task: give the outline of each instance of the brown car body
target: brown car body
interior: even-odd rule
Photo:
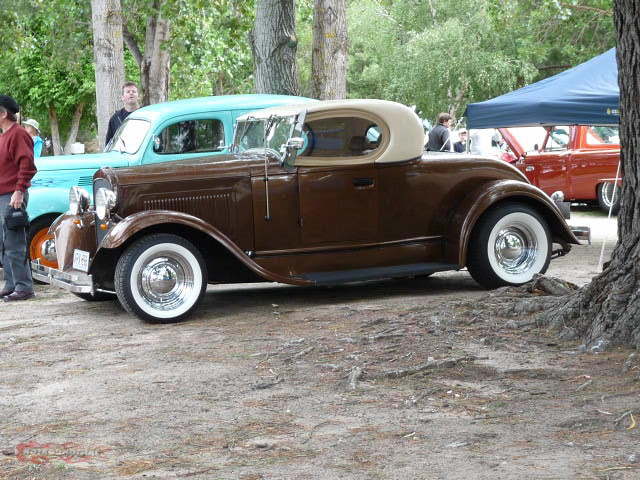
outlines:
[[[94,175],[94,189],[109,184],[117,198],[117,205],[107,220],[99,220],[92,209],[78,215],[66,214],[53,223],[59,271],[67,283],[85,274],[72,268],[76,248],[90,253],[89,288],[70,290],[87,294],[117,291],[117,265],[126,250],[141,239],[158,233],[176,235],[192,243],[205,259],[208,284],[265,281],[302,285],[322,285],[428,274],[439,271],[461,269],[467,265],[468,249],[478,221],[488,211],[511,201],[536,211],[548,226],[552,242],[562,245],[558,253],[568,252],[570,243],[579,243],[551,199],[538,188],[530,184],[519,170],[502,161],[457,154],[423,154],[381,162],[358,159],[323,158],[316,166],[312,158],[298,155],[292,165],[272,153],[247,153],[119,169],[101,169]],[[420,122],[412,111],[399,110],[415,130],[416,144],[421,146]],[[392,137],[392,141],[380,141],[375,158],[385,158],[379,150],[393,147],[395,125],[389,124],[380,129]],[[306,119],[311,123],[315,111],[327,117],[333,111],[331,105],[310,107]],[[349,103],[350,115],[360,107],[366,112],[366,104]],[[53,280],[51,270],[39,276]]]

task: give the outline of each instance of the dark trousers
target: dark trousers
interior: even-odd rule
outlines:
[[[2,252],[2,265],[4,272],[5,289],[18,291],[29,292],[33,292],[33,285],[27,246],[27,229],[11,230],[7,228],[4,221],[4,217],[10,201],[12,193],[0,195],[0,252]],[[24,194],[24,205],[26,206],[28,199],[28,193]]]

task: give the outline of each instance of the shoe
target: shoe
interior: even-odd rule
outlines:
[[[34,297],[35,296],[34,292],[18,291],[14,291],[14,292],[10,294],[3,297],[3,300],[6,302],[18,301],[27,300]]]
[[[3,297],[11,294],[15,291],[12,289],[3,289],[1,290],[0,291],[0,297]]]

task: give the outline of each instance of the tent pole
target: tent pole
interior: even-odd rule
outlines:
[[[620,175],[621,163],[621,159],[619,159],[615,181],[614,185],[611,199],[611,203],[608,214],[608,219],[610,219],[612,214],[612,210],[615,203],[615,199],[616,187],[617,187]],[[597,271],[602,271],[604,251],[606,242],[606,236],[603,240],[600,255],[598,264]]]

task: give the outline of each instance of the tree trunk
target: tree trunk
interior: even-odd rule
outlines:
[[[312,75],[312,96],[321,100],[340,99],[346,98],[347,49],[348,45],[346,13],[346,0],[315,0],[313,28]]]
[[[122,86],[124,82],[124,61],[123,50],[122,17],[120,0],[91,0],[96,86],[96,103],[98,126],[98,139],[101,150],[103,148],[109,120],[112,114],[121,107]]]
[[[59,124],[56,110],[54,105],[49,105],[48,112],[49,119],[51,131],[51,137],[53,153],[55,155],[61,155],[63,152],[61,145],[60,135],[59,130]]]
[[[131,52],[140,69],[140,81],[142,93],[142,106],[146,105],[168,101],[169,91],[170,69],[170,54],[164,47],[170,36],[170,22],[161,17],[162,0],[155,0],[152,7],[153,13],[147,20],[147,25],[145,35],[145,43],[144,54],[140,49],[134,37],[129,31],[125,25],[123,29],[124,41]]]
[[[71,146],[76,140],[83,112],[84,106],[84,102],[80,102],[76,107],[73,115],[71,124],[68,136],[64,148],[64,153],[66,154],[70,153]]]
[[[620,119],[621,158],[623,174],[622,203],[618,218],[618,242],[604,271],[559,308],[546,314],[543,320],[549,321],[557,326],[569,329],[569,333],[585,339],[588,345],[603,347],[610,344],[630,344],[640,349],[640,87],[640,22],[640,3],[636,0],[615,0],[614,17],[618,39],[617,58],[619,71],[620,103],[621,114]]]
[[[297,77],[296,60],[297,39],[295,33],[295,12],[293,0],[257,0],[255,25],[249,36],[249,39],[253,54],[255,91],[259,93],[298,95],[299,90]]]

